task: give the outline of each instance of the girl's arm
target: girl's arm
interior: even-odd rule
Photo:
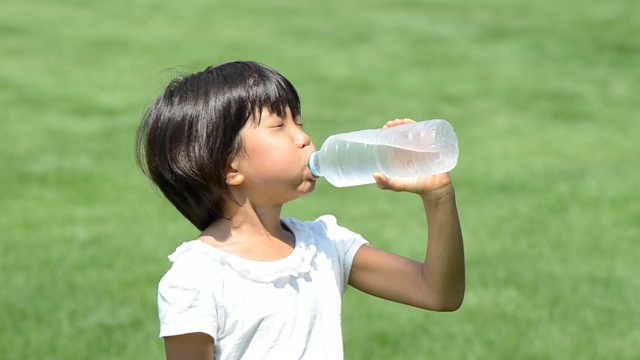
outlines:
[[[213,339],[208,335],[204,333],[191,333],[181,335],[165,337],[165,351],[167,360],[209,360],[214,359],[214,346]]]
[[[465,289],[465,272],[462,234],[455,199],[455,192],[448,174],[442,174],[417,178],[410,180],[389,179],[381,174],[374,174],[379,188],[397,191],[405,191],[418,194],[422,199],[428,224],[427,247],[424,263],[417,262],[370,246],[362,246],[354,258],[349,280],[350,285],[372,295],[398,302],[430,310],[441,311],[454,311],[461,306]],[[407,122],[407,120],[397,120],[386,124],[392,126]]]

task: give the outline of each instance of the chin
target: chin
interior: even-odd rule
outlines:
[[[316,184],[315,180],[307,180],[301,185],[299,189],[302,196],[309,194],[314,191]]]

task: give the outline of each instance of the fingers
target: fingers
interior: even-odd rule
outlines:
[[[384,174],[380,173],[374,173],[373,176],[376,182],[376,185],[381,189],[386,189],[388,185],[388,179]]]
[[[388,128],[392,127],[409,123],[414,123],[415,121],[411,119],[405,118],[403,119],[395,119],[387,122],[383,127],[384,128]]]
[[[396,180],[388,178],[388,177],[381,173],[374,173],[373,176],[376,182],[377,187],[380,189],[385,190],[400,191],[404,191],[404,187],[399,185]]]
[[[396,192],[409,192],[423,195],[428,193],[432,193],[436,194],[452,187],[451,179],[447,173],[425,176],[420,176],[405,178],[390,178],[382,173],[378,172],[373,174],[374,179],[378,188],[382,190],[388,190]]]

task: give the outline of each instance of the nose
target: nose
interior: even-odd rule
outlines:
[[[294,137],[296,146],[302,149],[303,148],[308,146],[311,144],[311,140],[309,136],[304,131],[300,129],[301,130],[298,130]]]

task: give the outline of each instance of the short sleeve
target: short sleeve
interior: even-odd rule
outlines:
[[[362,245],[368,244],[368,241],[364,239],[361,235],[337,224],[337,219],[331,215],[325,215],[316,219],[316,221],[322,224],[326,232],[326,236],[336,248],[341,263],[343,267],[343,284],[347,284],[354,258],[356,253]],[[346,286],[344,288],[346,291]]]
[[[206,273],[197,258],[190,256],[181,256],[173,265],[161,280],[158,287],[158,306],[160,325],[160,337],[171,336],[199,332],[206,333],[216,340],[217,324],[217,312],[212,289],[210,276],[206,277],[201,274]]]

